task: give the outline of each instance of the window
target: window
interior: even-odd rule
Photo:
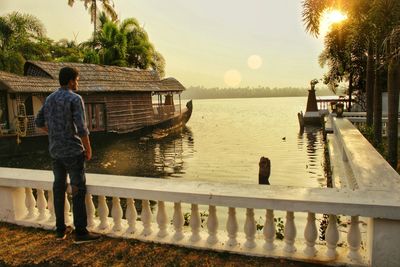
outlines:
[[[86,113],[86,117],[87,125],[89,130],[105,130],[105,104],[103,103],[86,103],[85,105]]]

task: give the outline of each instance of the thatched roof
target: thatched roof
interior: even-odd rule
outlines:
[[[173,91],[177,92],[185,90],[184,86],[174,78],[169,78],[161,80],[157,72],[150,70],[140,70],[131,68],[112,66],[106,66],[93,64],[75,63],[64,63],[33,61],[27,61],[24,68],[25,76],[21,76],[5,72],[0,72],[0,89],[7,90],[11,92],[51,92],[59,87],[58,78],[59,70],[63,67],[68,66],[77,68],[79,71],[79,91],[84,92],[106,92],[129,91],[152,92],[169,92]]]
[[[2,71],[0,71],[0,90],[6,90],[10,92],[46,92],[50,93],[59,87],[58,80],[55,80],[41,77],[23,76],[18,75]]]

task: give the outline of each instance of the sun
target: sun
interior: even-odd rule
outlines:
[[[320,24],[320,32],[324,35],[329,31],[330,27],[334,24],[340,23],[345,20],[347,19],[347,15],[341,11],[336,9],[331,9],[326,11],[325,11],[322,16]]]

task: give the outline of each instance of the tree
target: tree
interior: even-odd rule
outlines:
[[[133,67],[141,69],[147,69],[151,68],[158,71],[161,77],[164,75],[165,61],[162,55],[156,51],[145,30],[140,26],[138,21],[134,18],[128,18],[121,22],[112,22],[103,12],[99,18],[101,28],[98,32],[97,37],[92,42],[99,55],[101,63],[107,65],[113,65]],[[85,44],[88,45],[90,41]]]
[[[23,65],[26,59],[46,59],[50,56],[46,46],[45,29],[42,23],[34,16],[26,14],[21,14],[17,12],[13,12],[0,18],[0,69],[11,72],[22,74],[23,72]]]
[[[309,33],[317,37],[319,34],[320,21],[324,12],[336,8],[347,11],[348,19],[341,23],[332,26],[330,31],[325,37],[325,49],[321,54],[319,59],[321,66],[328,65],[329,70],[324,76],[324,82],[329,85],[331,89],[335,92],[339,83],[348,80],[349,108],[351,108],[351,98],[354,88],[359,88],[364,86],[365,75],[366,71],[365,45],[364,35],[358,34],[357,28],[360,28],[360,21],[364,20],[362,16],[366,9],[365,1],[354,0],[345,2],[332,0],[305,0],[303,3],[303,22],[305,23],[306,29]]]
[[[100,11],[98,7],[97,2],[99,0],[80,0],[84,2],[84,7],[85,5],[86,10],[88,10],[91,17],[91,21],[94,25],[93,37],[95,37],[96,36],[97,26],[98,15]],[[104,12],[111,17],[112,21],[117,21],[118,17],[116,12],[114,8],[114,4],[112,0],[100,0]],[[68,5],[73,6],[75,2],[75,0],[68,0]]]

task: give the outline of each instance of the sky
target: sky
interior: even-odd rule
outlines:
[[[318,56],[323,49],[323,38],[317,39],[306,33],[301,17],[301,0],[161,0],[114,0],[115,8],[121,20],[135,16],[148,33],[150,40],[166,60],[166,77],[176,77],[185,87],[196,86],[228,88],[226,87],[309,87],[310,80],[322,77],[325,70],[318,65]],[[46,28],[48,37],[57,40],[64,38],[80,42],[85,41],[91,36],[93,27],[89,15],[81,1],[76,0],[73,7],[68,6],[67,0],[0,0],[0,16],[15,11],[34,15],[42,21]]]

